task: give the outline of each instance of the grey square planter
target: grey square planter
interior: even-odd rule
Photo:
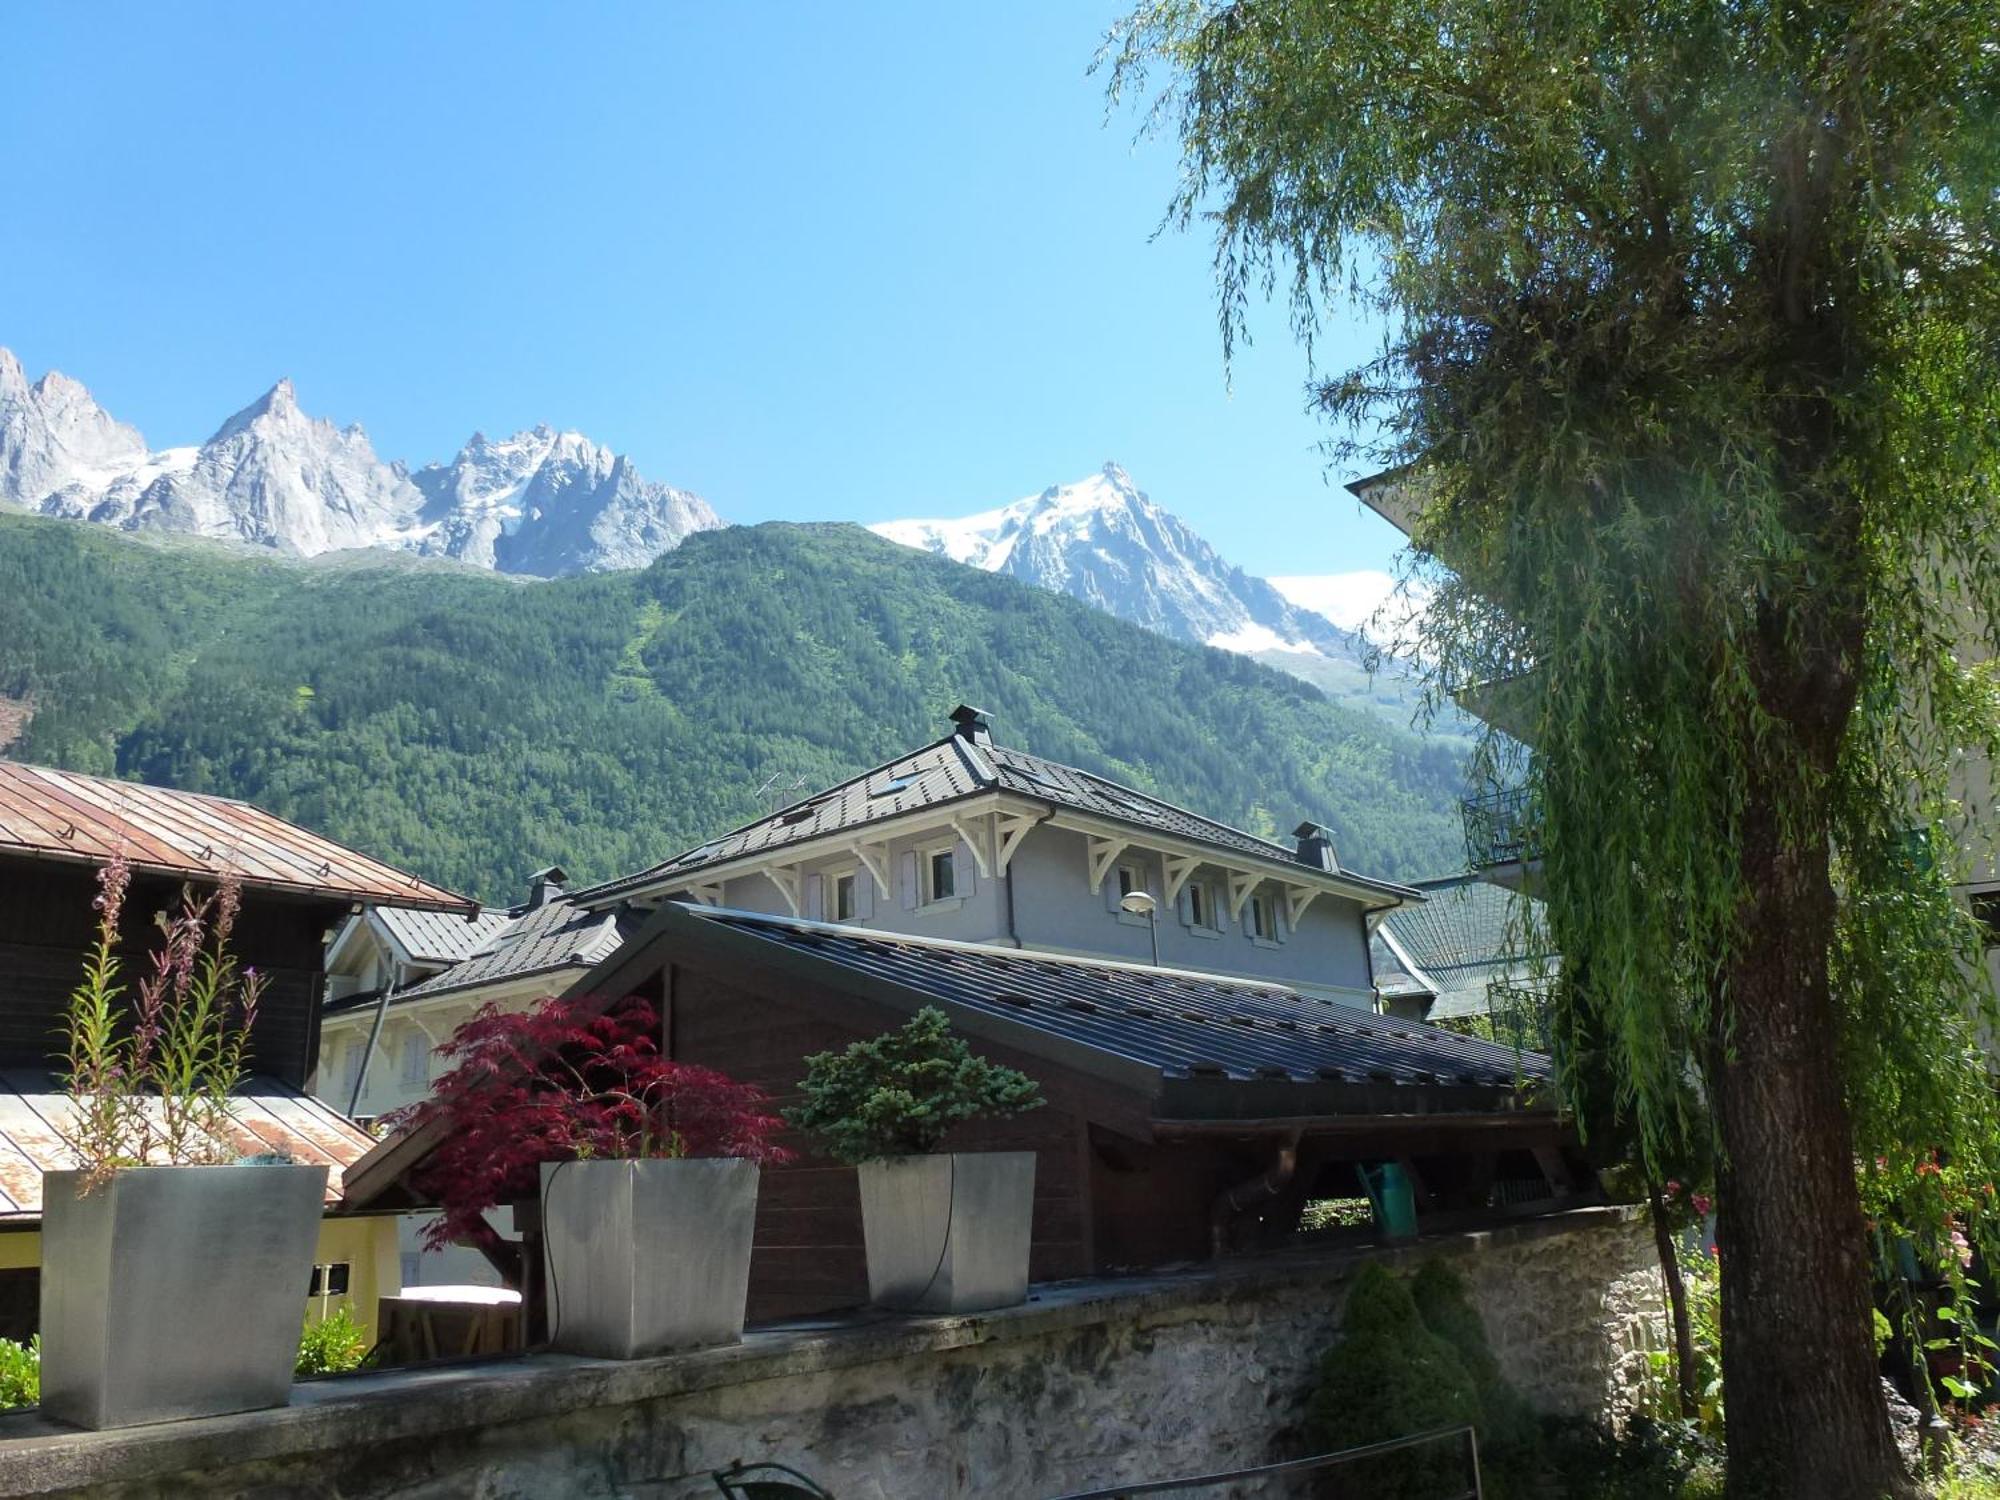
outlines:
[[[544,1258],[553,1346],[571,1353],[628,1360],[674,1349],[737,1341],[743,1329],[759,1177],[758,1165],[738,1157],[548,1162],[541,1169]]]
[[[883,1308],[938,1313],[965,1313],[1016,1305],[1025,1299],[1031,1241],[1035,1155],[1032,1151],[898,1157],[864,1163],[858,1169],[871,1300]]]
[[[104,1428],[283,1406],[291,1388],[324,1206],[325,1166],[259,1165],[139,1167],[119,1170],[88,1196],[80,1193],[82,1173],[45,1173],[41,1252],[41,1406],[45,1415],[80,1426]]]

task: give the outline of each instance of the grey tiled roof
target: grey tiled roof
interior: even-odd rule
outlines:
[[[1287,986],[1162,968],[1117,964],[688,906],[687,914],[767,943],[1157,1071],[1166,1080],[1511,1088],[1523,1079],[1546,1079],[1552,1073],[1548,1059],[1301,993]]]
[[[415,962],[454,964],[463,961],[490,941],[514,919],[506,908],[484,908],[473,918],[438,912],[383,907],[376,909],[376,916]]]
[[[1181,808],[1152,795],[1066,765],[1011,748],[971,743],[955,733],[642,871],[577,892],[577,898],[600,905],[623,894],[701,872],[705,868],[836,833],[851,833],[896,816],[989,792],[1004,791],[1179,838],[1272,861],[1296,864],[1293,849]],[[1343,870],[1336,878],[1395,897],[1408,897],[1408,888]]]
[[[610,912],[585,910],[568,897],[555,897],[539,907],[505,914],[508,919],[478,950],[450,968],[396,994],[392,1003],[400,1004],[562,970],[587,968],[608,957],[637,926],[633,918]],[[379,996],[355,995],[327,1005],[331,1014],[375,1003]]]
[[[1426,1014],[1433,1019],[1454,1019],[1489,1011],[1492,986],[1530,984],[1537,978],[1533,954],[1547,939],[1540,901],[1472,876],[1457,876],[1417,883],[1426,898],[1422,904],[1400,908],[1385,915],[1382,922],[1428,982],[1404,993],[1432,993],[1436,997]],[[1385,960],[1399,971],[1401,967],[1379,933],[1372,939],[1371,954],[1379,967]]]

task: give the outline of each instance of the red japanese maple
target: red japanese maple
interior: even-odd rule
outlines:
[[[525,1012],[505,1012],[486,1004],[438,1050],[455,1065],[437,1080],[432,1097],[396,1113],[389,1122],[400,1130],[438,1124],[444,1138],[415,1177],[414,1186],[436,1198],[442,1213],[424,1229],[425,1244],[434,1249],[456,1242],[486,1243],[496,1238],[483,1216],[489,1209],[535,1195],[541,1163],[573,1159],[730,1156],[775,1164],[791,1156],[770,1141],[783,1122],[768,1112],[763,1092],[717,1071],[668,1059],[659,1051],[657,1014],[637,998],[600,1012],[585,1002],[547,999]]]

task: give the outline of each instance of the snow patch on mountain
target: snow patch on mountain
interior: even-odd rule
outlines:
[[[700,496],[643,478],[628,460],[576,433],[541,427],[494,442],[477,433],[449,465],[430,464],[414,475],[401,462],[383,462],[358,423],[344,428],[301,411],[291,381],[284,380],[225,422],[201,445],[150,452],[139,432],[109,417],[81,384],[52,371],[30,386],[16,357],[0,347],[0,498],[51,515],[138,530],[158,530],[245,542],[304,556],[352,548],[390,548],[539,576],[644,566],[694,531],[719,527],[723,522]]]
[[[887,521],[870,528],[888,539],[1065,593],[1171,637],[1246,653],[1275,651],[1352,657],[1359,647],[1352,634],[1323,616],[1289,601],[1267,582],[1228,563],[1181,519],[1154,503],[1120,466],[1108,462],[1100,473],[1074,483],[1057,485],[1003,507],[959,518]]]

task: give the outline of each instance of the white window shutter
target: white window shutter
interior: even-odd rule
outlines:
[[[918,856],[915,851],[903,853],[900,860],[901,906],[906,910],[914,910],[919,902],[918,871]]]
[[[955,894],[963,899],[973,897],[977,887],[977,863],[968,844],[961,840],[955,847],[953,853]]]
[[[858,868],[855,873],[855,914],[857,918],[866,918],[873,915],[876,892],[876,885],[872,874],[866,868]]]
[[[1281,942],[1287,941],[1290,935],[1285,908],[1285,898],[1281,894],[1272,898],[1271,909],[1273,914],[1274,934],[1277,940]]]
[[[1193,900],[1191,892],[1192,881],[1184,884],[1177,898],[1179,920],[1185,925],[1193,926]]]
[[[819,921],[824,920],[826,915],[823,890],[823,877],[815,872],[804,877],[803,914],[808,920]]]

